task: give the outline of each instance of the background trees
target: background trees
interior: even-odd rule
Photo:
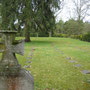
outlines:
[[[56,33],[61,34],[69,34],[69,36],[72,35],[79,35],[88,33],[90,30],[90,23],[88,22],[86,22],[80,21],[80,24],[78,24],[78,21],[73,19],[71,19],[69,20],[65,22],[64,22],[61,20],[59,20],[61,21],[56,24],[56,28],[54,32],[56,35]]]
[[[60,7],[61,1],[59,0],[3,0],[2,3],[1,14],[2,12],[1,16],[2,14],[2,28],[5,29],[19,30],[23,28],[22,27],[24,28],[25,37],[25,41],[29,42],[30,40],[30,32],[35,29],[38,33],[38,31],[42,31],[42,30],[46,33],[53,32],[53,30],[55,26],[55,22],[54,11],[60,9]]]
[[[74,11],[74,17],[77,18],[75,19],[79,21],[85,19],[86,16],[88,15],[90,6],[90,0],[72,0],[74,5],[74,9],[73,7]]]
[[[0,1],[1,5],[0,4],[1,15],[2,17],[0,19],[1,25],[0,23],[0,28],[6,30],[6,29],[15,30],[19,31],[21,36],[24,35],[25,37],[25,41],[29,42],[30,40],[30,35],[37,36],[45,37],[46,36],[54,36],[54,34],[62,34],[77,35],[84,34],[88,32],[89,31],[89,27],[90,23],[86,22],[84,23],[83,21],[85,17],[86,16],[88,15],[88,11],[90,7],[90,4],[88,4],[89,0],[72,0],[74,4],[74,17],[71,17],[68,21],[64,22],[63,20],[58,21],[60,22],[55,22],[55,12],[61,9],[60,6],[61,8],[62,2],[64,0],[2,0]]]
[[[64,33],[64,24],[63,20],[61,20],[57,23],[56,24],[56,28],[54,32],[57,33]]]
[[[17,6],[17,2],[14,0],[2,0],[1,9],[2,23],[2,29],[6,30],[7,29],[12,29],[10,30],[14,29],[15,31],[14,21],[15,23],[16,18]]]
[[[0,28],[1,30],[1,25],[2,21],[1,16],[1,0],[0,1]]]
[[[71,0],[69,1],[73,4],[70,4],[74,6],[72,6],[72,10],[71,11],[71,7],[68,6],[68,9],[65,10],[68,10],[69,9],[71,13],[71,15],[69,15],[70,17],[67,21],[63,23],[63,32],[61,32],[61,30],[62,24],[58,22],[56,25],[56,30],[58,30],[54,32],[58,32],[60,35],[61,37],[61,33],[63,35],[64,34],[68,34],[69,36],[76,35],[74,36],[79,36],[85,34],[87,34],[90,30],[89,25],[90,27],[90,23],[89,22],[85,22],[85,20],[89,14],[90,10],[90,0]],[[68,3],[67,5],[69,5]]]

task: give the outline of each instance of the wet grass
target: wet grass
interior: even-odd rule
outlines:
[[[90,90],[90,83],[87,81],[90,80],[90,74],[85,75],[81,73],[81,70],[90,70],[90,43],[81,41],[68,38],[31,38],[32,42],[28,43],[25,43],[25,55],[23,56],[17,55],[19,62],[22,66],[23,67],[24,65],[28,65],[30,64],[25,62],[28,60],[27,57],[31,57],[30,54],[31,52],[32,54],[32,48],[34,48],[32,58],[30,61],[32,61],[31,66],[31,68],[27,68],[27,70],[30,70],[32,75],[33,75],[35,84],[35,90]],[[72,58],[70,59],[77,61],[74,63],[70,63],[69,61],[71,60],[67,60],[68,57]],[[83,66],[80,67],[74,67],[75,64],[79,64]],[[62,51],[63,53],[63,54],[61,53]]]

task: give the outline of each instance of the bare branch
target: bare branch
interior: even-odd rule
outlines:
[[[74,8],[73,8],[75,13],[76,13],[77,20],[83,20],[87,15],[88,10],[89,12],[90,4],[90,0],[72,0],[73,4],[74,4]]]

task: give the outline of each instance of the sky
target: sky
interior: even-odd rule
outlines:
[[[64,22],[70,19],[71,17],[74,17],[74,14],[73,13],[74,4],[72,3],[72,0],[64,0],[64,6],[61,12],[59,13],[59,11],[57,13],[58,14],[56,18],[56,22],[58,22],[59,20],[63,20]],[[84,19],[84,21],[89,21],[90,22],[90,16],[86,16],[86,18]],[[59,14],[58,13],[59,13]]]

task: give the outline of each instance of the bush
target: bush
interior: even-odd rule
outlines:
[[[83,36],[82,40],[90,42],[90,32],[86,33],[88,34],[83,35]]]
[[[75,39],[79,39],[82,40],[83,35],[71,35],[70,37]]]
[[[37,37],[37,33],[30,33],[30,37]]]
[[[58,33],[60,34],[57,33],[52,36],[57,37],[69,37],[69,35],[68,34],[64,34]]]

